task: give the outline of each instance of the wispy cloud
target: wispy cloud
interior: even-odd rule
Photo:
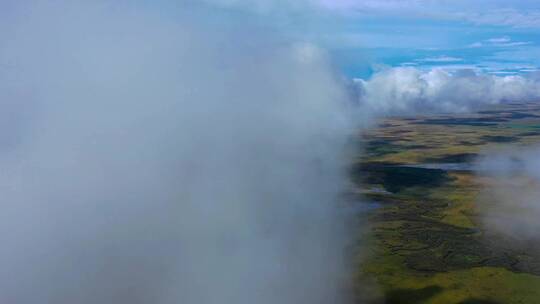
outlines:
[[[496,37],[473,43],[474,44],[472,44],[468,46],[472,48],[489,47],[509,47],[522,46],[529,45],[533,43],[532,41],[513,41],[510,37],[506,36],[502,36],[504,37]]]
[[[314,0],[310,3],[326,9],[339,10],[360,13],[376,12],[379,14],[398,15],[402,18],[405,11],[409,17],[418,18],[452,20],[459,20],[481,25],[507,26],[519,28],[536,28],[540,27],[540,7],[532,5],[527,1],[514,1],[510,4],[508,1],[490,0],[478,0],[473,2],[464,0],[446,1],[414,0],[379,0],[375,1],[369,0],[364,1],[344,0]]]
[[[531,6],[528,1],[519,0],[511,2],[498,0],[478,0],[473,2],[465,0],[443,1],[419,0],[300,0],[295,1],[277,0],[202,0],[204,2],[222,7],[237,8],[265,12],[278,10],[309,11],[323,11],[350,14],[370,14],[375,13],[381,16],[387,15],[398,16],[402,18],[417,18],[441,20],[459,20],[481,25],[507,26],[521,28],[540,28],[540,6]]]
[[[497,38],[486,39],[487,42],[495,44],[500,43],[507,43],[511,41],[511,38],[507,36],[503,37]]]
[[[540,215],[540,203],[538,199],[540,195],[540,164],[538,156],[540,146],[499,151],[491,151],[484,157],[477,162],[476,168],[478,174],[491,180],[490,186],[482,191],[479,200],[480,216],[487,228],[510,237],[527,241],[538,241],[540,225],[538,219]]]
[[[450,56],[442,55],[441,56],[433,57],[429,57],[415,60],[415,61],[422,62],[428,62],[443,63],[447,62],[451,63],[454,62],[458,62],[463,61],[463,58],[454,57]]]
[[[540,27],[540,10],[521,10],[514,8],[507,9],[496,9],[485,12],[474,12],[460,13],[455,16],[459,16],[465,20],[476,24],[487,25],[492,25],[507,26],[521,28],[536,28]]]

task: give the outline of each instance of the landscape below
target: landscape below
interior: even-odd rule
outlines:
[[[475,160],[486,151],[511,146],[525,146],[540,143],[540,105],[514,103],[496,106],[474,114],[388,118],[376,128],[359,136],[359,141],[364,153],[352,164],[351,175],[354,186],[352,193],[357,204],[368,204],[378,206],[361,215],[367,219],[359,230],[358,270],[354,279],[359,301],[371,303],[418,303],[471,304],[540,303],[540,250],[528,242],[496,233],[486,228],[481,219],[481,191],[496,181],[476,175],[473,169]]]

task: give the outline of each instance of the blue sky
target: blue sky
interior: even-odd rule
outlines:
[[[258,11],[265,19],[270,18],[289,33],[293,33],[299,38],[314,42],[328,49],[339,66],[348,76],[365,78],[381,67],[412,66],[422,69],[441,67],[448,69],[472,68],[482,72],[498,75],[526,74],[537,70],[540,65],[540,0],[530,0],[505,1],[499,0],[298,0],[294,1],[276,0],[204,0],[214,5],[241,10]]]
[[[449,69],[464,68],[474,68],[488,73],[503,74],[526,73],[536,70],[540,65],[540,28],[518,28],[513,26],[487,25],[479,25],[461,21],[450,21],[411,19],[383,20],[386,18],[364,18],[358,17],[351,21],[351,31],[345,31],[333,37],[329,37],[324,41],[346,73],[354,77],[361,77],[369,74],[380,65],[397,66],[414,66],[420,68],[445,67]]]
[[[498,75],[526,74],[537,70],[540,66],[540,1],[524,1],[504,2],[495,0],[491,1],[406,1],[390,1],[374,2],[369,6],[370,1],[341,1],[343,5],[335,14],[336,25],[317,38],[327,47],[346,74],[352,77],[366,77],[383,66],[412,66],[422,69],[440,67],[451,70],[465,68],[471,68],[483,72]]]

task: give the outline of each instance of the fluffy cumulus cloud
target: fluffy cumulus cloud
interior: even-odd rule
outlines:
[[[398,67],[385,69],[375,74],[368,80],[359,79],[355,80],[359,93],[359,99],[361,104],[368,109],[380,114],[403,114],[433,112],[466,112],[485,105],[509,101],[527,101],[540,99],[540,82],[533,77],[511,76],[502,77],[478,73],[472,70],[459,70],[452,72],[445,69],[437,68],[426,71],[412,67]]]
[[[314,46],[286,41],[278,34],[224,15],[215,23],[218,12],[192,6],[165,13],[147,6],[105,1],[31,1],[14,5],[9,18],[0,18],[0,185],[2,196],[0,206],[0,303],[156,303],[211,304],[219,303],[258,304],[340,303],[344,238],[342,214],[336,208],[336,200],[345,185],[341,152],[351,128],[346,114],[347,96],[324,53]]]

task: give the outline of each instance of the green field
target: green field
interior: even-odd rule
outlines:
[[[359,142],[363,150],[352,166],[351,177],[364,202],[377,202],[380,207],[368,213],[368,231],[363,231],[355,279],[358,300],[371,303],[540,303],[540,255],[527,250],[527,244],[486,230],[479,218],[478,193],[493,181],[477,177],[471,169],[472,161],[486,151],[511,146],[523,146],[540,143],[540,108],[533,104],[511,104],[491,108],[474,114],[389,118],[372,130],[359,136]]]

